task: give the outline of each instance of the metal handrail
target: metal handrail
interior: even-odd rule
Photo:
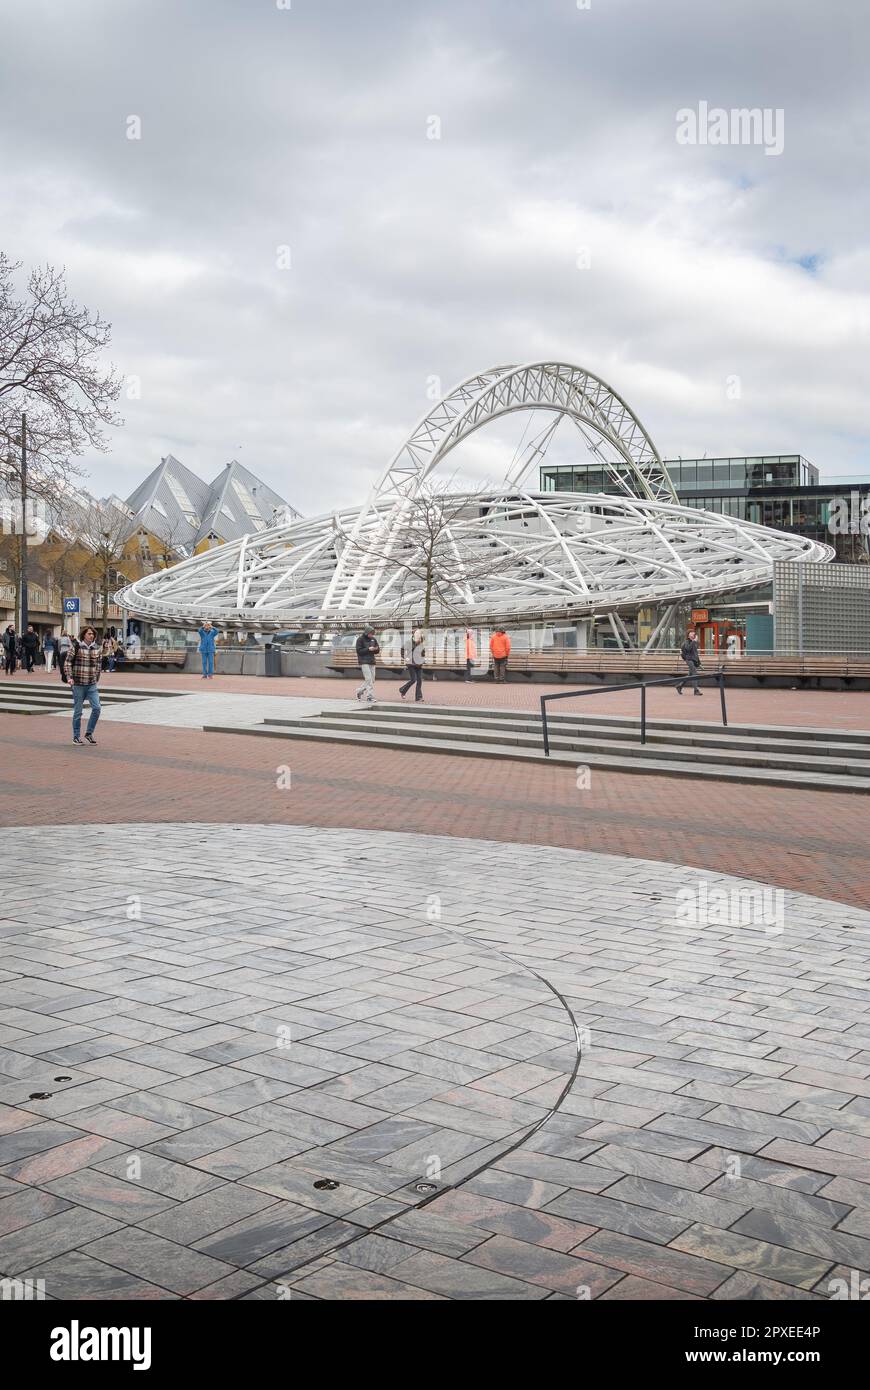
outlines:
[[[599,695],[630,690],[640,690],[640,741],[642,745],[646,743],[646,690],[648,686],[661,685],[675,686],[690,681],[712,680],[717,682],[720,695],[722,723],[725,728],[728,724],[725,696],[724,670],[720,668],[715,672],[705,675],[697,674],[693,677],[688,675],[677,678],[659,678],[647,681],[643,680],[629,684],[614,686],[595,687],[548,694],[540,697],[544,752],[546,756],[550,756],[549,735],[546,706],[548,701],[560,699],[581,697],[587,695]]]

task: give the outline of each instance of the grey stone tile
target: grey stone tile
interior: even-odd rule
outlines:
[[[586,1259],[599,1260],[611,1267],[656,1283],[708,1297],[734,1271],[726,1265],[699,1255],[684,1253],[677,1249],[656,1245],[612,1231],[599,1231],[577,1247],[576,1253]]]
[[[81,1168],[95,1165],[100,1161],[123,1151],[124,1146],[98,1135],[83,1135],[79,1138],[46,1149],[7,1165],[4,1169],[4,1175],[22,1183],[40,1184]]]
[[[0,1163],[5,1167],[20,1159],[29,1157],[71,1140],[83,1137],[83,1131],[61,1122],[53,1121],[44,1121],[13,1132],[0,1136]]]
[[[24,1272],[24,1277],[44,1279],[47,1294],[61,1301],[139,1301],[170,1300],[178,1297],[166,1289],[138,1278],[79,1251],[73,1250],[46,1261]]]
[[[134,1227],[127,1228],[94,1240],[84,1248],[83,1253],[144,1280],[181,1295],[188,1295],[235,1271],[231,1265]]]
[[[54,1194],[20,1187],[10,1195],[0,1197],[0,1237],[4,1236],[69,1208],[73,1204]]]
[[[189,1162],[264,1132],[267,1127],[263,1125],[250,1124],[234,1118],[225,1117],[172,1135],[149,1146],[151,1152],[178,1162]]]
[[[345,1263],[335,1263],[328,1268],[309,1274],[293,1286],[291,1298],[308,1295],[325,1300],[344,1300],[355,1299],[372,1300],[427,1301],[441,1298],[439,1294],[369,1271],[365,1271]]]
[[[547,1289],[527,1282],[427,1251],[421,1251],[393,1267],[393,1274],[395,1278],[453,1299],[520,1300],[532,1300],[546,1297]]]
[[[125,1181],[92,1167],[84,1167],[47,1182],[45,1187],[68,1201],[101,1213],[118,1221],[133,1223],[163,1211],[174,1205],[170,1198],[153,1193],[141,1184]]]
[[[737,1272],[710,1295],[713,1299],[725,1301],[757,1301],[774,1302],[795,1300],[810,1301],[818,1299],[820,1295],[804,1288],[787,1285],[764,1277],[742,1272]]]
[[[339,1261],[376,1273],[387,1273],[394,1265],[416,1253],[417,1247],[390,1238],[388,1228],[385,1234],[369,1234],[337,1251],[335,1256]]]
[[[226,1225],[215,1233],[204,1236],[194,1242],[196,1248],[216,1258],[238,1266],[247,1266],[255,1263],[331,1223],[328,1216],[293,1203],[278,1201],[263,1210]]]
[[[297,1271],[303,1276],[310,1265],[322,1254],[336,1252],[347,1242],[359,1235],[359,1228],[344,1220],[332,1220],[304,1233],[301,1228],[298,1237],[289,1244],[274,1250],[250,1266],[250,1271],[265,1278],[292,1282]]]
[[[742,1182],[734,1183],[723,1179],[721,1188],[716,1182],[700,1193],[640,1177],[624,1177],[608,1188],[606,1197],[669,1213],[686,1220],[686,1224],[697,1222],[724,1227],[729,1227],[752,1207],[751,1195]]]
[[[829,1229],[803,1219],[782,1215],[769,1210],[757,1208],[738,1221],[732,1229],[744,1235],[756,1237],[834,1262],[845,1263],[865,1273],[870,1272],[870,1240]]]
[[[764,1275],[783,1283],[809,1288],[824,1274],[832,1261],[813,1258],[807,1254],[732,1230],[725,1231],[704,1225],[694,1225],[672,1241],[672,1248],[706,1258],[713,1259],[736,1268]]]
[[[570,1190],[547,1205],[546,1211],[580,1222],[655,1243],[665,1245],[691,1224],[691,1217],[678,1216],[612,1198],[609,1194],[599,1195]]]
[[[0,1238],[0,1267],[8,1277],[16,1275],[22,1271],[73,1249],[98,1236],[117,1230],[120,1223],[78,1206],[69,1206],[60,1212],[28,1225]]]
[[[771,1211],[793,1220],[815,1224],[831,1229],[847,1215],[849,1208],[846,1204],[792,1190],[778,1185],[756,1181],[745,1175],[735,1178],[721,1177],[709,1185],[704,1192],[712,1197],[722,1197],[732,1202],[736,1201],[748,1207]]]
[[[167,1160],[148,1152],[132,1155],[138,1162],[136,1182],[146,1189],[180,1201],[184,1201],[221,1186],[221,1179],[213,1175]],[[122,1153],[95,1164],[99,1171],[120,1178],[130,1178],[130,1153]]]
[[[266,1132],[193,1160],[191,1165],[229,1180],[239,1180],[301,1153],[310,1151],[311,1145],[284,1134]]]
[[[557,1251],[497,1234],[462,1257],[466,1262],[534,1284],[539,1284],[552,1291],[567,1293],[576,1298],[595,1298],[622,1278],[621,1272]]]
[[[488,1238],[488,1232],[471,1227],[466,1223],[457,1222],[437,1214],[428,1207],[420,1210],[411,1210],[390,1222],[389,1230],[391,1238],[398,1239],[413,1246],[454,1258],[459,1258]]]

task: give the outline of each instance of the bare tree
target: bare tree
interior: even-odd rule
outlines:
[[[513,560],[492,536],[486,536],[483,492],[449,492],[423,486],[407,503],[391,545],[387,563],[394,579],[382,602],[394,618],[412,616],[428,627],[434,610],[464,623],[473,617],[474,588],[498,575]],[[383,545],[376,532],[368,538],[356,537],[337,526],[336,534],[360,556],[384,557]],[[461,547],[456,532],[458,524],[474,516],[476,510],[482,515],[480,532],[469,534],[467,526],[463,526]]]
[[[21,415],[27,413],[28,457],[28,491],[36,496],[53,497],[66,478],[79,471],[72,461],[87,448],[106,450],[106,428],[122,423],[113,408],[121,389],[121,379],[112,368],[101,367],[98,357],[110,345],[111,327],[98,314],[76,303],[68,294],[64,272],[48,266],[31,270],[24,295],[16,297],[15,280],[20,265],[0,251],[0,471],[9,491],[20,491]]]
[[[87,571],[95,595],[99,592],[102,597],[102,636],[107,634],[109,597],[117,581],[117,572],[130,535],[130,518],[110,501],[87,500],[77,519],[76,530],[92,559]]]

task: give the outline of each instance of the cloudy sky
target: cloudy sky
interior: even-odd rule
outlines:
[[[428,405],[435,378],[444,387],[496,363],[550,358],[578,363],[601,375],[631,402],[664,456],[803,452],[828,476],[870,475],[868,400],[870,329],[870,118],[865,91],[870,12],[853,0],[525,0],[3,0],[0,99],[0,244],[18,260],[65,264],[72,293],[113,322],[113,360],[130,382],[109,454],[85,458],[91,490],[126,495],[167,450],[209,479],[234,455],[307,514],[360,499]],[[768,107],[784,145],[771,155],[762,144],[680,144],[677,112],[710,108]],[[515,447],[514,421],[475,435],[461,461],[469,476],[499,478]],[[578,454],[565,426],[558,457]]]

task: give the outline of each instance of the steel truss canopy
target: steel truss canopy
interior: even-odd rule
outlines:
[[[424,416],[386,468],[369,500],[361,507],[276,526],[206,552],[134,583],[116,595],[121,606],[151,621],[196,626],[204,616],[224,625],[272,631],[289,628],[322,632],[359,626],[364,620],[387,626],[401,616],[419,616],[427,587],[419,576],[420,511],[431,492],[430,477],[459,443],[485,424],[513,412],[546,411],[577,428],[618,489],[618,495],[541,493],[524,489],[522,479],[538,463],[538,448],[520,459],[497,490],[445,493],[444,527],[434,552],[447,569],[434,593],[429,585],[432,623],[567,620],[755,588],[771,582],[775,560],[828,560],[833,549],[805,538],[679,505],[663,462],[645,429],[623,399],[595,375],[570,364],[543,362],[495,368],[460,383]]]

